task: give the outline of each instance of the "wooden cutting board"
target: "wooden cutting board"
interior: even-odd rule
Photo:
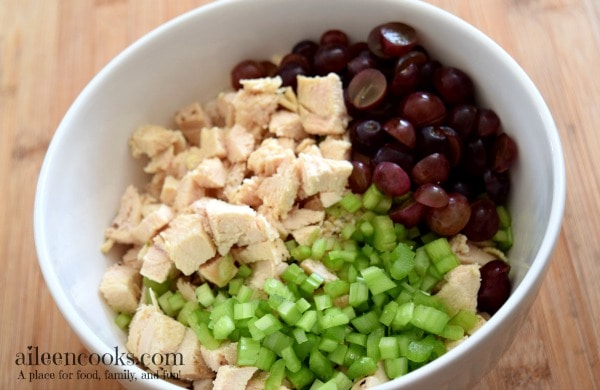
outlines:
[[[80,381],[61,378],[59,370],[48,366],[29,367],[23,370],[25,379],[18,379],[21,372],[16,360],[19,353],[27,353],[29,346],[48,352],[80,352],[84,349],[57,309],[45,285],[38,266],[33,241],[32,212],[36,180],[45,151],[60,120],[76,96],[99,69],[134,40],[160,24],[210,0],[0,0],[0,200],[0,260],[3,264],[0,280],[1,324],[0,389],[116,389],[121,387],[113,380],[84,378],[95,369],[82,367]],[[482,380],[476,389],[595,389],[600,381],[600,239],[600,159],[596,156],[600,146],[600,81],[596,74],[600,68],[600,3],[596,0],[428,0],[473,24],[494,39],[518,61],[537,85],[553,113],[563,142],[568,180],[568,192],[564,224],[548,274],[530,314],[512,345],[496,367]],[[54,373],[55,379],[28,380],[37,368],[38,375]],[[66,370],[74,380],[79,370]]]

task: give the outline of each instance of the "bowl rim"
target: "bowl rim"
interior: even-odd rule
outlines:
[[[416,0],[405,0],[417,7],[421,7],[427,12],[431,12],[466,31],[495,53],[496,57],[510,67],[528,92],[531,100],[540,111],[550,145],[552,157],[552,202],[547,224],[543,238],[529,269],[517,288],[512,291],[508,300],[490,320],[487,324],[455,348],[426,365],[426,370],[418,369],[402,377],[382,384],[379,388],[383,389],[416,382],[452,363],[455,357],[471,351],[495,329],[510,320],[511,314],[520,303],[531,293],[535,297],[549,265],[561,228],[564,211],[566,194],[566,178],[564,160],[559,134],[549,109],[539,91],[530,78],[515,60],[494,41],[478,29],[452,13],[431,4]],[[46,201],[44,196],[49,180],[48,172],[57,154],[57,146],[67,134],[65,130],[74,114],[90,94],[123,59],[147,45],[156,37],[201,13],[223,7],[229,7],[245,0],[222,0],[209,3],[187,11],[161,24],[137,39],[109,61],[87,84],[75,99],[60,122],[46,152],[39,175],[35,194],[33,223],[35,247],[43,277],[59,310],[79,339],[90,351],[99,352],[107,348],[100,338],[90,330],[68,298],[67,292],[63,289],[56,271],[53,267],[44,230]],[[156,388],[171,384],[159,380]],[[144,371],[136,365],[127,368],[138,368],[140,373]],[[148,382],[149,387],[154,387],[152,382]],[[174,384],[172,388],[180,388]]]

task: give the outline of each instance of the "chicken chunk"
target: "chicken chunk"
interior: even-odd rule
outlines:
[[[250,133],[241,125],[235,125],[227,130],[226,130],[224,139],[227,152],[227,158],[231,163],[245,162],[254,149],[255,147],[255,137]]]
[[[255,175],[270,176],[275,174],[279,166],[286,162],[291,163],[296,159],[293,151],[283,146],[274,138],[268,138],[263,141],[259,147],[252,152],[248,158],[248,167]]]
[[[105,234],[106,238],[111,244],[107,246],[107,250],[111,247],[113,242],[128,244],[134,244],[135,242],[131,234],[132,230],[137,226],[138,226],[142,219],[142,198],[136,188],[130,184],[122,195],[119,209],[110,227],[106,229]]]
[[[175,214],[171,207],[160,203],[156,209],[144,217],[140,223],[131,231],[132,238],[141,244],[145,243],[157,234],[156,233],[170,222],[174,218]]]
[[[157,236],[152,245],[148,246],[141,257],[143,262],[140,270],[140,274],[156,282],[161,283],[167,280],[175,271],[175,264],[168,255],[164,248],[164,243],[161,237]]]
[[[294,161],[282,163],[279,167],[276,174],[263,180],[258,187],[257,192],[258,196],[262,199],[263,204],[261,208],[262,212],[270,215],[275,219],[285,218],[292,209],[296,199],[298,190],[300,186],[300,182],[296,170],[296,164],[294,159]]]
[[[319,275],[326,281],[335,281],[339,279],[336,274],[330,271],[324,264],[319,261],[311,259],[306,259],[300,262],[300,267],[309,275],[315,273]]]
[[[237,359],[237,342],[223,342],[221,346],[214,350],[211,350],[203,346],[200,347],[200,350],[202,357],[209,368],[215,372],[217,372],[220,367],[226,365],[232,365],[236,363]]]
[[[142,277],[135,268],[120,264],[114,264],[105,271],[100,286],[100,290],[108,305],[116,312],[132,314],[136,310],[140,298],[141,292]]]
[[[448,272],[444,277],[444,282],[436,296],[444,300],[448,308],[450,315],[454,315],[460,310],[467,310],[475,313],[477,306],[477,297],[481,282],[479,268],[477,264],[460,265]]]
[[[234,365],[226,365],[220,367],[213,383],[213,390],[222,390],[245,389],[247,384],[257,370],[259,369],[255,367],[238,367]]]
[[[349,117],[347,113],[343,95],[342,83],[338,75],[331,73],[329,75],[321,77],[314,77],[298,76],[297,83],[298,110],[303,127],[307,133],[319,135],[344,134],[348,125]]]
[[[277,109],[279,101],[279,96],[276,91],[275,85],[270,85],[274,82],[280,84],[282,79],[278,78],[268,79],[245,80],[243,89],[239,90],[233,98],[232,103],[234,110],[235,123],[245,127],[254,137],[257,140],[261,139],[265,132],[267,131],[271,116]]]
[[[202,106],[198,102],[194,102],[178,111],[174,118],[175,122],[189,143],[189,144],[198,146],[200,143],[200,130],[205,127],[211,127],[212,123],[211,119],[205,112]]]
[[[176,352],[184,339],[186,331],[186,327],[176,320],[162,313],[152,305],[142,305],[138,309],[133,317],[129,327],[129,333],[126,345],[127,349],[137,358],[143,362],[151,371],[156,372],[163,370],[170,371],[171,367],[167,358],[166,360],[154,362],[146,357],[156,354],[172,354]]]
[[[301,153],[298,158],[298,164],[301,180],[301,187],[305,197],[307,197],[322,192],[326,192],[343,193],[352,170],[352,165],[349,161],[345,161],[328,159],[311,155],[305,153]]]
[[[289,214],[287,218],[282,221],[284,227],[289,230],[295,230],[311,225],[317,225],[323,222],[325,217],[325,212],[322,210],[313,210],[305,208],[296,209]]]
[[[238,269],[234,264],[234,260],[230,253],[224,256],[218,256],[202,264],[199,271],[200,273],[205,279],[219,287],[224,287],[235,275]]]
[[[208,128],[206,127],[201,129],[200,134],[200,155],[201,159],[209,158],[213,157],[224,158],[227,154],[227,150],[225,146],[224,137],[224,130],[218,127],[214,127]]]
[[[205,230],[199,214],[180,214],[170,223],[168,228],[160,233],[165,243],[165,249],[169,256],[174,262],[176,267],[185,275],[189,275],[198,270],[199,266],[216,255],[216,249],[211,239]]]
[[[203,188],[222,188],[226,183],[228,172],[222,161],[217,157],[204,159],[191,173],[192,177],[199,186]]]
[[[477,246],[470,243],[465,235],[459,234],[451,238],[449,242],[453,251],[459,259],[462,264],[476,264],[483,265],[499,257],[492,254]]]
[[[286,246],[282,240],[278,238],[278,239],[271,241],[266,241],[249,245],[243,248],[233,251],[235,259],[243,263],[252,263],[265,260],[275,263],[279,263],[287,260],[290,256]]]
[[[181,132],[167,129],[165,127],[153,125],[145,125],[139,127],[133,134],[130,140],[130,145],[133,157],[138,158],[144,155],[150,158],[152,158],[167,150],[170,146],[174,146],[174,153],[177,153],[186,147],[186,142]]]
[[[201,345],[194,331],[190,328],[186,328],[183,339],[176,353],[181,354],[181,360],[182,364],[176,367],[179,372],[179,378],[185,380],[211,379],[215,376],[213,371],[208,367],[204,360],[200,351]]]
[[[332,136],[327,136],[323,141],[318,144],[319,148],[323,157],[325,158],[337,160],[349,160],[351,151],[351,143],[347,140]]]
[[[279,137],[285,137],[297,140],[301,140],[307,137],[309,135],[303,129],[300,117],[297,113],[285,110],[279,110],[272,114],[269,126],[269,132]]]

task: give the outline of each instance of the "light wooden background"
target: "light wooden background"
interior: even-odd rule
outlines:
[[[484,378],[476,389],[594,389],[600,382],[600,157],[600,0],[429,0],[435,4],[463,18],[493,38],[519,62],[537,85],[552,111],[563,141],[568,181],[568,191],[564,224],[550,269],[528,319],[499,365]],[[79,351],[83,348],[53,303],[39,270],[33,241],[32,212],[36,179],[48,144],[61,118],[76,96],[99,69],[134,40],[163,22],[210,0],[0,0],[0,264],[1,339],[0,389],[33,388],[120,388],[114,381],[44,381],[33,384],[17,380],[19,372],[15,364],[15,354],[34,344],[46,351]]]

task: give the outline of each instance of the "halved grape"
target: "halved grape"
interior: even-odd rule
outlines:
[[[446,192],[443,188],[437,185],[430,183],[425,183],[416,189],[413,195],[416,201],[426,206],[434,208],[443,207],[447,205],[449,200],[448,194]]]
[[[483,175],[483,179],[486,192],[491,199],[495,202],[499,204],[503,204],[507,201],[510,188],[510,180],[509,171],[501,172],[495,172],[491,170],[487,170]]]
[[[468,138],[474,129],[477,115],[477,106],[469,104],[455,106],[448,114],[446,123],[451,127],[465,140]]]
[[[509,277],[510,265],[501,260],[494,260],[487,263],[480,268],[481,284],[478,292],[477,309],[492,315],[497,312],[500,307],[507,301],[510,295],[511,285]]]
[[[423,219],[426,212],[427,208],[426,206],[416,201],[413,197],[409,197],[406,201],[399,205],[393,207],[388,214],[393,221],[401,224],[407,228],[411,228],[417,226]]]
[[[390,89],[393,94],[397,96],[402,96],[407,94],[413,91],[417,84],[419,80],[419,69],[417,65],[412,62],[405,67],[395,72],[392,80],[390,84]]]
[[[476,133],[481,137],[486,137],[496,135],[499,131],[501,125],[500,120],[498,116],[493,110],[489,109],[479,109],[477,117],[475,127]]]
[[[370,50],[379,57],[384,58],[399,57],[411,50],[416,44],[416,32],[414,28],[403,23],[397,22],[389,22],[375,27],[370,32],[367,40]]]
[[[410,172],[413,167],[414,163],[414,159],[413,155],[407,148],[400,144],[396,142],[390,142],[383,145],[376,153],[372,159],[372,164],[377,164],[381,162],[392,162],[396,164],[401,166],[405,171]]]
[[[471,207],[468,200],[464,195],[456,193],[450,193],[448,196],[448,204],[443,207],[429,209],[425,217],[425,220],[429,228],[435,233],[442,236],[451,236],[460,232],[467,224],[471,214]]]
[[[418,161],[411,170],[411,176],[414,182],[420,185],[427,183],[442,183],[446,181],[449,175],[450,165],[446,157],[439,153],[433,153]]]
[[[444,120],[446,113],[446,109],[444,104],[440,98],[432,93],[419,91],[409,94],[402,103],[400,109],[401,114],[416,127],[421,127],[429,125],[439,124]]]
[[[401,166],[391,162],[381,162],[374,168],[372,180],[379,190],[385,194],[391,196],[402,196],[410,190],[410,179],[408,175]]]
[[[302,40],[295,45],[292,49],[292,53],[300,54],[309,60],[309,62],[312,62],[314,56],[319,46],[315,41],[309,40]]]
[[[352,145],[356,150],[366,155],[371,156],[379,149],[388,137],[386,132],[382,129],[381,125],[378,121],[371,119],[365,120],[356,120],[351,122],[349,128],[349,134]]]
[[[248,79],[261,78],[267,76],[265,69],[258,61],[252,60],[244,60],[235,65],[230,74],[232,87],[236,90],[242,88],[241,80]]]
[[[489,199],[483,198],[482,199],[478,199],[471,203],[471,215],[469,220],[462,232],[466,235],[469,240],[476,241],[485,241],[490,239],[497,233],[499,226],[499,217],[497,212],[495,203]]]
[[[346,33],[340,30],[336,29],[326,30],[321,36],[320,39],[320,44],[323,45],[331,43],[339,44],[344,46],[348,46],[349,42],[348,37]]]
[[[517,145],[513,139],[505,133],[502,133],[496,137],[492,149],[492,170],[499,172],[505,172],[513,165],[517,158]]]
[[[411,149],[415,148],[416,142],[416,135],[414,127],[410,122],[402,118],[398,117],[395,117],[390,119],[383,123],[383,128],[386,132],[403,145]]]
[[[335,73],[339,73],[343,71],[347,65],[348,61],[347,51],[347,47],[336,43],[329,43],[331,44],[320,45],[313,57],[313,63],[315,72],[319,75],[325,75],[332,72]]]
[[[359,110],[367,110],[372,108],[381,102],[385,97],[387,90],[387,81],[384,74],[376,68],[368,68],[361,71],[352,78],[347,88],[348,97],[352,105]]]
[[[355,193],[364,193],[368,188],[371,184],[372,180],[372,174],[370,164],[361,161],[356,160],[352,161],[353,169],[348,181],[351,190]]]
[[[418,133],[417,143],[419,151],[422,155],[426,155],[437,152],[445,155],[452,167],[458,165],[462,156],[462,142],[458,135],[451,127],[437,125],[435,126],[424,126]]]
[[[451,105],[455,105],[460,103],[464,103],[471,100],[473,96],[473,84],[469,76],[461,70],[454,67],[444,66],[435,70],[433,77],[433,82],[436,89],[440,94],[445,102]]]

